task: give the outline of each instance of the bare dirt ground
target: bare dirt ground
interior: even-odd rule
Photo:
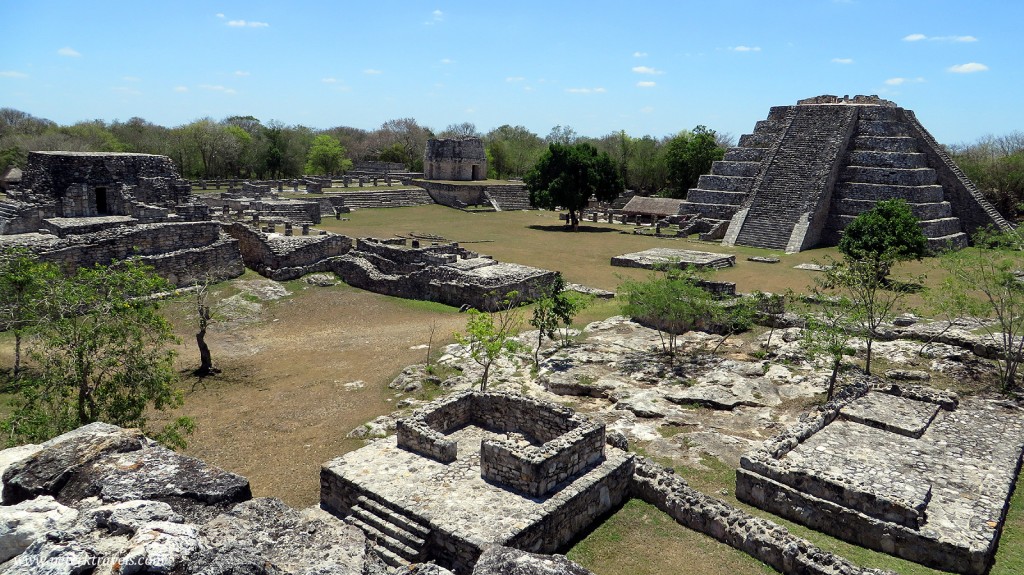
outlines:
[[[249,478],[255,496],[276,496],[294,506],[307,506],[319,502],[319,468],[321,464],[363,444],[361,440],[345,439],[348,432],[376,416],[394,410],[394,398],[386,386],[405,365],[424,362],[426,349],[409,349],[429,342],[431,324],[437,322],[436,337],[450,340],[453,331],[464,326],[465,318],[452,309],[420,304],[374,294],[343,285],[317,287],[298,282],[287,283],[294,295],[259,303],[263,308],[248,320],[224,322],[213,326],[207,338],[221,374],[201,380],[186,375],[183,379],[186,403],[178,412],[194,417],[199,427],[190,439],[186,453]],[[182,341],[178,363],[183,371],[198,364],[193,335],[179,316],[176,322]]]

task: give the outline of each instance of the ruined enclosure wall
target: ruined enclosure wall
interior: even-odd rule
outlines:
[[[424,170],[427,180],[448,180],[463,181],[484,180],[487,176],[487,163],[486,154],[482,140],[478,138],[468,138],[464,139],[432,139],[427,141],[424,157]]]
[[[271,237],[243,223],[235,222],[225,227],[226,231],[238,241],[242,259],[247,267],[265,276],[280,281],[298,278],[307,273],[330,270],[331,266],[329,259],[346,253],[352,249],[352,239],[346,236],[332,234],[312,236]]]
[[[397,446],[445,463],[455,461],[457,454],[457,443],[446,438],[444,434],[472,422],[474,409],[474,392],[468,392],[453,395],[432,404],[429,409],[419,410],[410,417],[397,421]]]
[[[604,459],[605,429],[603,424],[589,423],[575,429],[540,446],[524,446],[515,441],[490,439],[483,441],[481,445],[481,473],[483,478],[521,493],[537,497],[546,495],[567,480],[585,471]]]

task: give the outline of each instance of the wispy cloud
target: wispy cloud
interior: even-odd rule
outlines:
[[[654,108],[651,106],[645,106],[640,109],[641,114],[642,113],[647,114],[654,112]]]
[[[249,28],[261,28],[270,27],[269,23],[257,21],[249,21],[239,19],[241,20],[230,20],[225,24],[230,27]]]
[[[366,69],[362,72],[367,75],[379,75],[383,73],[381,70],[375,69],[369,68],[371,69]]]
[[[951,42],[957,42],[966,43],[979,41],[976,37],[968,35],[934,36],[928,36],[924,34],[917,33],[908,35],[903,38],[903,41],[912,42],[924,41]]]
[[[444,18],[444,13],[439,9],[435,9],[431,14],[430,19],[423,23],[428,26],[443,22]]]
[[[326,77],[321,79],[322,84],[323,83],[330,84],[334,84],[338,83],[338,79],[337,79],[333,77]]]
[[[644,66],[636,66],[631,69],[634,73],[654,75],[659,75],[664,74],[664,71],[658,70],[652,67]]]
[[[910,78],[900,77],[888,78],[884,83],[887,85],[894,86],[915,83],[921,83],[925,82],[925,78],[921,77]]]
[[[760,52],[762,47],[757,46],[738,45],[729,49],[736,52]]]
[[[182,86],[177,86],[173,88],[173,91],[179,93],[184,93],[189,91],[188,87]]]
[[[507,82],[514,83],[521,82],[525,81],[525,77],[519,76],[509,76],[511,77],[506,77],[505,81]]]
[[[642,87],[646,88],[650,87],[654,87],[656,86],[656,82],[652,81],[640,81],[635,85],[638,87]]]
[[[225,14],[221,13],[217,13],[215,16],[219,19],[223,19],[225,18]]]
[[[833,58],[831,61],[832,63],[843,64],[845,65],[854,63],[854,60],[851,58]]]
[[[233,74],[236,76],[241,77],[246,77],[251,75],[251,73],[247,71],[240,70],[236,70]]]
[[[454,60],[453,60],[449,58],[444,58],[440,60],[440,63],[444,65],[449,65],[454,63]]]
[[[641,58],[649,56],[647,52],[636,51],[633,53],[633,57],[637,58]]]
[[[69,57],[81,57],[81,53],[70,47],[64,47],[57,50],[57,54],[62,56]]]
[[[580,94],[604,93],[608,90],[602,87],[598,87],[594,88],[567,88],[565,91],[569,93]]]
[[[25,78],[29,76],[22,72],[10,70],[0,71],[0,77],[15,78]]]
[[[137,89],[130,87],[119,86],[111,88],[112,91],[122,94],[132,96],[139,96],[143,93]]]
[[[974,62],[969,62],[971,63],[960,64],[952,66],[948,69],[949,72],[958,73],[971,73],[985,71],[989,69],[986,65]]]
[[[205,90],[227,94],[234,94],[237,92],[233,89],[220,85],[212,85],[204,84],[199,86],[200,88]]]

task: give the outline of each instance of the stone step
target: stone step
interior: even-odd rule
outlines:
[[[862,166],[847,166],[841,169],[839,181],[843,183],[860,183],[883,184],[907,186],[913,186],[932,185],[937,183],[935,169],[929,168],[904,169],[898,168],[881,168]]]
[[[738,206],[742,204],[748,194],[741,192],[734,192],[718,190],[710,190],[698,188],[694,188],[687,191],[686,202],[697,204],[710,204],[731,205]]]
[[[934,238],[954,235],[962,231],[962,227],[959,218],[955,217],[948,217],[929,220],[923,220],[918,222],[925,236],[929,238]],[[839,214],[834,214],[831,221],[834,223],[835,228],[841,230],[846,228],[854,219],[855,215]]]
[[[930,203],[907,203],[913,215],[920,220],[930,220],[951,217],[952,213],[951,203],[945,201]],[[877,202],[872,200],[835,199],[831,210],[840,215],[856,215],[873,208]]]
[[[751,147],[754,148],[768,148],[774,145],[777,138],[777,134],[764,132],[766,133],[743,134],[739,139],[738,147],[745,148]]]
[[[399,566],[417,561],[420,555],[420,551],[412,548],[375,527],[363,521],[357,517],[351,515],[345,518],[346,522],[357,527],[363,531],[368,539],[379,549],[389,551],[395,556],[401,559],[401,564],[392,566]]]
[[[411,549],[416,550],[421,550],[425,542],[425,539],[417,536],[396,524],[388,518],[383,517],[359,505],[352,507],[352,516],[358,519],[364,523],[372,526],[379,531],[402,543]]]
[[[925,155],[920,153],[856,150],[855,150],[848,153],[846,159],[847,165],[854,166],[898,168],[911,169],[928,167]]]
[[[967,233],[959,232],[952,235],[928,238],[928,249],[934,253],[938,253],[951,250],[958,250],[968,247],[969,239]]]
[[[730,161],[749,162],[760,162],[766,152],[766,148],[746,147],[734,147],[727,150],[722,160]]]
[[[851,142],[851,148],[857,150],[869,150],[895,152],[916,153],[918,149],[917,139],[907,136],[869,136],[863,135],[854,137]]]
[[[866,200],[903,199],[909,203],[932,203],[944,201],[944,194],[942,186],[936,184],[920,186],[906,186],[850,182],[838,183],[835,189],[835,197],[839,199]]]
[[[692,203],[687,201],[680,204],[680,214],[698,214],[705,219],[724,220],[730,220],[741,205],[733,204],[726,205],[722,204],[714,204]]]
[[[711,169],[711,175],[729,176],[752,177],[756,176],[760,168],[760,162],[723,160],[713,162]]]
[[[897,108],[884,106],[865,106],[860,108],[859,113],[859,120],[865,120],[884,121],[895,122],[902,121],[902,117]]]
[[[369,510],[382,517],[386,517],[389,521],[421,539],[426,539],[431,529],[426,525],[398,510],[382,503],[374,499],[362,495],[357,498],[357,504],[365,509]]]
[[[704,174],[699,177],[697,188],[707,190],[739,192],[748,193],[754,178],[752,177],[731,176]]]
[[[910,136],[909,128],[904,122],[898,121],[874,120],[862,119],[857,122],[856,135],[861,136]]]

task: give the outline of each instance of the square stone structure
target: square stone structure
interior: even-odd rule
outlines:
[[[639,252],[635,252],[613,257],[610,262],[612,266],[653,269],[657,266],[672,264],[676,264],[680,267],[692,266],[700,268],[720,268],[731,267],[735,265],[735,256],[731,255],[682,249],[662,248],[652,248]]]
[[[397,434],[328,462],[321,470],[321,507],[362,528],[377,543],[389,564],[432,560],[459,573],[468,573],[485,546],[496,544],[547,554],[561,549],[602,516],[619,507],[627,497],[635,456],[606,445],[604,424],[594,423],[564,407],[509,393],[472,391],[454,394],[433,403],[398,423]]]
[[[737,475],[737,496],[740,500],[850,542],[943,570],[974,575],[986,573],[992,562],[1020,465],[1024,441],[1024,415],[981,397],[958,401],[955,396],[922,388],[891,387],[873,390],[847,400],[825,405],[794,427],[743,457]]]

